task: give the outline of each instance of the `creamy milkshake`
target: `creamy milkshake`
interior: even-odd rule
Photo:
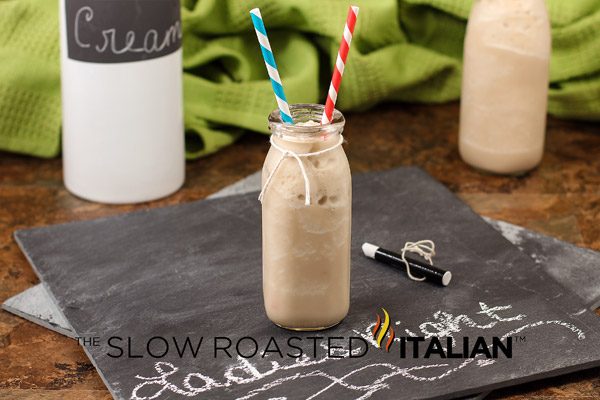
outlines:
[[[343,115],[336,110],[332,124],[318,125],[324,106],[300,104],[290,106],[296,125],[282,124],[278,111],[274,111],[269,118],[273,144],[267,155],[262,171],[263,191],[262,198],[263,286],[265,308],[269,319],[278,325],[289,329],[308,330],[322,329],[337,324],[346,316],[349,307],[350,271],[351,201],[351,179],[348,161],[341,145],[344,120]],[[315,152],[319,154],[310,156],[305,154]],[[307,201],[307,184],[310,192]]]
[[[544,0],[476,0],[469,19],[465,42],[459,144],[460,154],[467,163],[484,170],[497,173],[518,174],[533,168],[541,161],[544,145],[551,46],[550,26]]]

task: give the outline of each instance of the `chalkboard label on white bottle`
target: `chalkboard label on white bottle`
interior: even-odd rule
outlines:
[[[161,57],[172,53],[180,48],[182,35],[179,0],[65,0],[68,55],[69,59],[98,63],[115,63],[139,61]]]

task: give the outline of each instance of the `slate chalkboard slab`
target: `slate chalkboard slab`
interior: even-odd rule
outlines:
[[[590,309],[594,310],[600,302],[600,254],[587,249],[580,248],[568,243],[501,221],[485,218],[487,222],[522,251],[531,257],[556,279],[583,299]],[[75,333],[54,302],[43,284],[39,284],[6,300],[1,306],[6,310],[69,337],[75,337]],[[260,189],[260,171],[259,171],[213,194],[208,198],[217,198],[256,191]],[[472,400],[484,398],[486,394],[468,397]]]
[[[115,217],[17,232],[17,240],[77,334],[99,336],[102,341],[112,336],[133,337],[134,354],[153,336],[206,338],[196,359],[169,353],[164,359],[111,357],[106,343],[86,349],[115,398],[257,398],[452,398],[600,365],[600,322],[575,296],[544,273],[543,268],[524,255],[438,183],[418,169],[407,168],[355,177],[353,236],[352,306],[349,315],[340,326],[320,334],[327,337],[362,336],[371,344],[364,358],[325,358],[319,345],[317,357],[294,360],[271,355],[266,358],[213,357],[210,345],[215,336],[227,336],[235,341],[247,335],[257,339],[263,348],[270,336],[282,344],[293,335],[270,324],[263,313],[260,274],[260,210],[254,194],[188,204]],[[526,337],[526,341],[515,344],[513,359],[401,359],[393,344],[390,353],[372,346],[371,330],[381,306],[386,308],[399,335],[512,336]],[[452,269],[455,279],[445,290],[425,283],[415,284],[397,272],[361,256],[359,247],[365,239],[395,249],[405,241],[425,238],[435,240],[438,250],[437,262]],[[309,344],[311,334],[295,334]],[[333,352],[348,356],[347,347]],[[245,341],[240,350],[249,350]]]
[[[53,300],[47,289],[45,288],[44,284],[40,283],[16,295],[9,298],[3,302],[2,307],[5,310],[37,324],[66,336],[73,338],[75,337],[73,330],[69,323]]]
[[[581,298],[588,307],[592,311],[600,306],[600,253],[589,249],[578,247],[574,245],[527,229],[523,227],[505,222],[484,217],[483,219],[520,250],[532,258],[544,268],[552,277]],[[72,329],[60,310],[54,303],[43,284],[38,284],[8,299],[2,304],[2,308],[25,319],[67,336],[74,337]],[[208,198],[218,198],[247,193],[260,190],[260,170],[212,194]]]

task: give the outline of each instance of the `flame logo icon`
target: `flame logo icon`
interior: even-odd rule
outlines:
[[[390,318],[388,312],[383,308],[380,309],[383,311],[384,317],[383,322],[378,312],[377,315],[377,321],[375,326],[372,332],[373,337],[376,339],[377,344],[381,349],[381,344],[384,338],[389,330],[389,336],[384,349],[388,352],[391,345],[395,337],[394,329],[390,325]]]

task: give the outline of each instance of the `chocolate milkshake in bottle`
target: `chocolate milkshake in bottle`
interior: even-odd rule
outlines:
[[[273,111],[269,117],[269,125],[272,133],[271,146],[263,166],[262,177],[263,190],[261,194],[262,208],[263,270],[263,288],[265,309],[269,320],[282,327],[297,330],[319,330],[338,324],[347,314],[349,306],[350,282],[351,194],[351,178],[349,165],[342,146],[342,132],[345,122],[342,114],[335,109],[332,122],[320,126],[323,109],[323,105],[309,104],[299,104],[290,106],[295,125],[282,123],[279,110]]]
[[[476,0],[470,13],[464,50],[464,67],[463,71],[459,144],[460,153],[465,162],[477,168],[494,173],[511,174],[523,173],[537,166],[542,158],[544,146],[551,46],[550,24],[544,0]]]

